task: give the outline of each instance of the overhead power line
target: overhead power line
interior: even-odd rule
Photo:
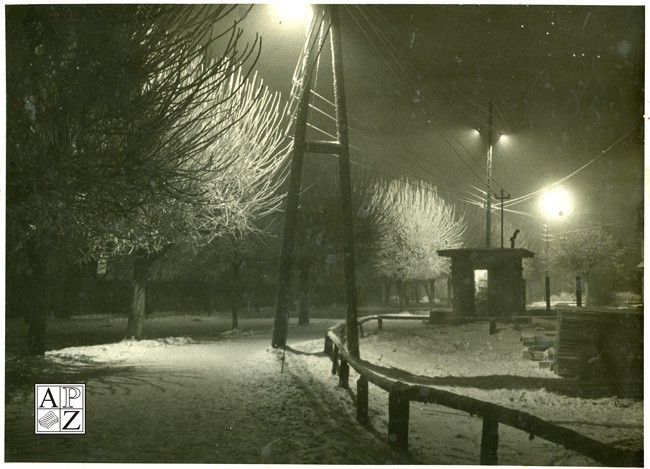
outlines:
[[[536,195],[562,183],[574,176],[592,164],[603,156],[622,141],[630,134],[641,126],[637,125],[618,138],[615,142],[583,165],[566,176],[556,181],[530,193],[513,199],[505,204],[509,207],[525,201],[535,196]]]

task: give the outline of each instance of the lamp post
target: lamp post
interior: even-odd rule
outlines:
[[[549,315],[551,310],[550,289],[550,279],[548,269],[548,252],[550,236],[549,227],[550,219],[544,225],[545,251],[546,258],[545,281],[545,294],[546,310]]]
[[[487,136],[488,140],[487,151],[487,181],[486,204],[486,248],[491,248],[491,190],[492,168],[493,147],[492,136],[493,116],[492,101],[489,101],[488,106],[488,123]]]
[[[571,204],[569,194],[561,189],[553,189],[545,192],[541,198],[540,205],[546,219],[544,226],[545,249],[545,253],[547,257],[546,263],[545,280],[545,289],[546,309],[549,314],[551,307],[550,300],[550,279],[548,271],[548,256],[550,237],[551,221],[563,217],[569,211]]]
[[[486,248],[491,248],[491,223],[492,201],[491,187],[493,168],[493,155],[496,142],[507,136],[493,131],[493,104],[491,100],[488,103],[487,143],[487,150],[486,154],[487,158],[486,170],[487,174],[486,210]],[[501,247],[503,247],[503,241],[502,239]],[[482,131],[478,130],[479,134]]]

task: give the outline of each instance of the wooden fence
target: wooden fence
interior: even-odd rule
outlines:
[[[397,450],[405,452],[408,448],[409,406],[411,401],[437,404],[479,416],[483,418],[480,458],[480,464],[498,464],[498,426],[502,424],[519,429],[529,434],[531,438],[535,436],[563,446],[567,449],[575,451],[607,466],[618,466],[639,467],[643,466],[643,451],[630,451],[614,447],[585,436],[577,432],[543,420],[528,413],[428,386],[407,384],[383,375],[373,370],[369,362],[350,356],[344,343],[345,331],[345,323],[339,323],[328,330],[325,340],[325,353],[332,359],[332,374],[339,374],[339,385],[345,388],[349,388],[349,367],[354,368],[359,375],[356,385],[357,389],[357,419],[364,424],[368,421],[368,383],[372,383],[389,393],[388,443]],[[373,315],[358,319],[360,324],[377,319],[379,331],[383,330],[383,320],[429,320],[428,316]]]

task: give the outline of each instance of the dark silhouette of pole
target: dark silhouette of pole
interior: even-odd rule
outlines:
[[[337,127],[337,137],[340,147],[338,160],[339,166],[343,235],[344,269],[346,296],[346,335],[348,352],[354,357],[359,357],[359,346],[357,312],[357,301],[355,271],[354,240],[351,179],[346,102],[344,81],[340,23],[338,5],[328,5],[331,23],[331,44],[334,85],[335,111]]]
[[[338,155],[343,234],[343,257],[347,308],[346,317],[346,345],[349,353],[354,357],[359,358],[359,331],[358,326],[355,269],[351,177],[346,104],[344,82],[340,25],[337,5],[326,6],[330,19],[330,37],[332,56],[334,98],[337,130],[337,141],[306,141],[306,135],[313,67],[306,62],[297,114],[284,228],[282,250],[279,269],[279,280],[273,331],[272,346],[277,347],[285,346],[287,337],[289,301],[293,268],[295,235],[297,227],[299,197],[304,153],[323,153]],[[312,28],[308,44],[317,32],[317,28]]]
[[[293,270],[295,238],[297,227],[299,198],[304,155],[307,150],[306,133],[313,68],[309,66],[309,57],[305,56],[305,73],[302,78],[302,86],[296,118],[287,199],[286,204],[282,246],[278,274],[278,290],[276,302],[272,343],[272,347],[282,347],[286,345],[288,330],[288,319],[292,272]],[[312,28],[311,35],[316,34],[317,28]]]
[[[504,201],[510,199],[510,195],[508,192],[507,196],[504,195],[504,191],[505,190],[501,189],[500,194],[500,196],[495,194],[495,198],[500,201],[501,205],[500,206],[501,228],[501,249],[505,248],[504,247],[504,211]]]
[[[544,226],[545,232],[545,246],[546,260],[545,285],[545,292],[546,308],[546,312],[550,314],[551,310],[550,289],[550,278],[548,272],[548,262],[549,262],[548,258],[549,238],[549,224],[545,222]]]
[[[489,101],[488,106],[488,133],[487,140],[488,138],[487,155],[487,181],[486,204],[486,247],[491,248],[491,192],[492,166],[492,155],[493,151],[492,132],[493,118],[492,101]]]

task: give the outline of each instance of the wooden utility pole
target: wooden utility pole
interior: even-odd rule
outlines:
[[[312,78],[312,67],[307,66],[302,80],[303,84],[296,121],[287,207],[279,272],[279,281],[272,343],[272,347],[280,347],[286,344],[288,330],[286,319],[288,312],[289,294],[291,286],[291,275],[293,268],[293,256],[303,156],[306,152],[338,155],[343,234],[343,258],[346,294],[346,345],[349,353],[357,359],[360,355],[359,351],[354,246],[351,176],[347,119],[339,13],[339,5],[326,5],[330,21],[330,37],[332,57],[334,97],[337,132],[337,141],[306,141],[306,133]],[[312,29],[312,35],[317,33]],[[311,40],[311,34],[306,40]]]
[[[339,11],[339,5],[329,5],[329,9],[331,24],[331,44],[337,134],[339,146],[339,167],[343,233],[344,272],[346,288],[346,343],[349,353],[354,357],[359,358],[356,281],[355,275],[354,236],[353,223],[351,177],[346,102],[345,94]]]
[[[544,226],[545,240],[546,268],[545,275],[545,291],[546,311],[549,315],[551,311],[550,286],[550,279],[548,270],[548,266],[549,260],[548,261],[549,239],[550,235],[549,230],[549,224],[545,222]]]
[[[492,157],[493,149],[492,132],[493,120],[492,101],[489,101],[488,106],[488,133],[487,137],[488,141],[487,152],[487,181],[486,204],[486,248],[491,248],[491,192],[492,166]]]
[[[504,191],[502,188],[499,195],[495,194],[495,199],[500,200],[500,206],[501,228],[501,249],[505,248],[504,247],[504,201],[510,199],[510,194],[504,195]]]
[[[278,275],[278,287],[275,312],[272,347],[282,347],[286,345],[291,284],[294,259],[295,236],[297,228],[299,198],[304,155],[307,150],[306,134],[313,69],[309,64],[309,48],[306,48],[304,74],[301,80],[302,88],[299,99],[294,135],[289,180],[289,185],[285,210],[285,215],[282,246]],[[307,38],[308,41],[317,34],[317,28],[313,28]]]

